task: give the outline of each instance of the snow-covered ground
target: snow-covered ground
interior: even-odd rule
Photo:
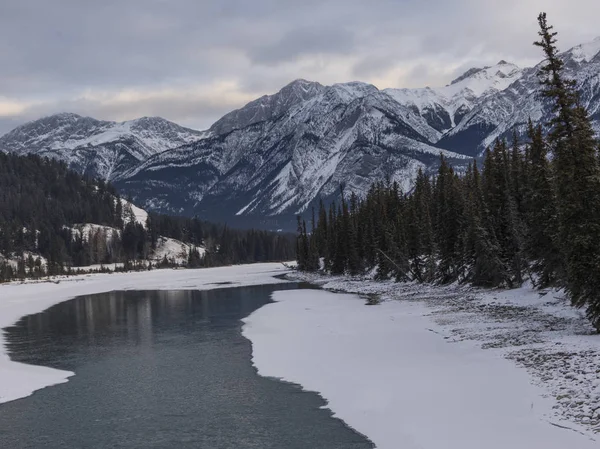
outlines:
[[[54,282],[33,281],[20,284],[0,284],[0,329],[16,323],[21,317],[40,312],[57,303],[82,295],[119,290],[159,290],[182,289],[204,290],[223,287],[223,282],[230,282],[231,287],[279,283],[285,281],[272,277],[289,271],[281,264],[273,263],[191,270],[156,270],[144,272],[84,275],[55,278]],[[64,382],[75,373],[13,362],[9,359],[2,335],[0,338],[0,403],[28,396],[38,389]]]
[[[198,252],[199,256],[203,257],[205,253],[205,249],[201,247],[196,247],[188,243],[185,243],[175,239],[159,236],[157,243],[156,248],[150,258],[156,262],[160,262],[165,258],[174,263],[180,265],[184,265],[188,262],[188,258],[190,251],[194,250]]]
[[[38,254],[27,251],[22,252],[24,253],[13,254],[6,256],[0,253],[0,263],[7,262],[15,271],[18,267],[20,257],[23,261],[27,261],[30,255],[34,260],[39,259],[40,261],[40,267],[44,269],[46,268],[48,263],[47,259],[42,256]]]
[[[275,293],[276,302],[260,309],[247,318],[243,332],[252,341],[254,362],[260,374],[283,379],[321,393],[335,414],[374,442],[378,448],[577,448],[600,447],[600,336],[595,335],[581,312],[570,307],[559,291],[539,292],[527,286],[518,290],[493,291],[451,286],[446,287],[395,283],[343,277],[332,278],[294,273],[292,277],[317,283],[330,290],[356,293],[360,296],[308,291]],[[375,296],[383,300],[378,306],[365,306],[365,298]]]
[[[125,200],[121,199],[123,207],[123,215],[122,215],[124,223],[135,222],[145,227],[147,222],[148,214],[145,210],[138,207],[132,203]]]

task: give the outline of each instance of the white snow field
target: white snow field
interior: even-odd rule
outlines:
[[[55,278],[54,282],[38,282],[0,284],[0,329],[12,325],[24,316],[40,312],[55,304],[78,296],[120,290],[206,290],[216,288],[280,283],[285,281],[272,277],[289,271],[280,263],[266,263],[204,269],[156,270],[145,272],[100,274]],[[0,403],[6,402],[28,396],[38,389],[65,382],[75,373],[13,362],[8,356],[3,336],[0,334]]]
[[[277,378],[301,385],[304,389],[320,393],[336,416],[367,437],[380,449],[583,449],[600,447],[592,434],[574,424],[559,420],[551,414],[555,402],[542,387],[533,385],[529,373],[495,351],[482,349],[480,343],[472,340],[448,341],[443,328],[431,315],[431,307],[421,300],[387,301],[375,306],[365,306],[365,299],[353,294],[340,294],[323,291],[298,290],[275,292],[275,302],[259,309],[244,320],[243,333],[252,342],[254,363],[260,375]]]

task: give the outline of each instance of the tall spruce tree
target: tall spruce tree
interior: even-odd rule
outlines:
[[[297,266],[299,270],[303,271],[307,270],[308,266],[308,245],[306,233],[305,224],[299,214],[297,217],[297,229],[298,233],[296,241]]]
[[[319,202],[319,212],[317,224],[316,228],[315,233],[317,240],[317,248],[319,256],[324,258],[326,267],[329,259],[328,252],[328,230],[327,213],[322,198]]]

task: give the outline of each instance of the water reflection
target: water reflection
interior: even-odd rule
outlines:
[[[118,292],[82,297],[58,305],[42,313],[27,317],[6,332],[8,347],[14,360],[75,371],[76,375],[69,383],[42,390],[27,398],[0,406],[0,448],[69,448],[74,447],[113,448],[277,448],[369,448],[373,445],[322,409],[323,401],[315,394],[303,392],[295,386],[258,376],[251,364],[251,344],[240,335],[241,319],[268,302],[274,289],[300,288],[295,284],[205,291]]]

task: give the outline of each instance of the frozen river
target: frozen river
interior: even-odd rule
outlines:
[[[126,291],[83,296],[54,306],[44,312],[28,316],[6,330],[5,340],[12,359],[19,362],[70,371],[77,374],[66,383],[41,390],[28,397],[0,405],[0,447],[7,448],[168,448],[347,449],[373,448],[369,441],[345,425],[341,420],[332,418],[322,399],[315,393],[303,392],[296,386],[258,375],[251,362],[251,343],[241,335],[241,319],[271,301],[271,294],[278,289],[297,289],[297,283],[198,291]]]

